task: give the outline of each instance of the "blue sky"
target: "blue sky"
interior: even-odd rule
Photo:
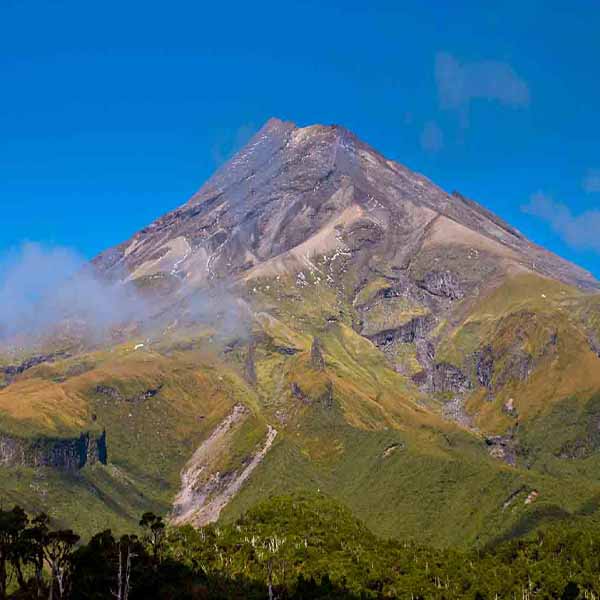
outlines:
[[[457,190],[487,206],[536,241],[600,275],[600,76],[600,5],[595,1],[445,2],[235,2],[159,1],[1,0],[0,11],[0,253],[27,240],[70,247],[89,257],[123,240],[161,214],[185,202],[220,163],[271,115],[300,123],[339,123],[390,157],[426,175],[449,191]]]

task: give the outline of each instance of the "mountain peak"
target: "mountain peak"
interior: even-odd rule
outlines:
[[[163,272],[183,274],[188,282],[199,284],[215,278],[247,278],[281,271],[292,272],[306,266],[307,255],[320,255],[346,248],[365,269],[376,269],[375,264],[385,263],[387,272],[404,272],[420,256],[436,247],[444,254],[451,248],[461,255],[473,249],[486,254],[495,265],[494,272],[531,271],[583,288],[594,288],[599,284],[589,273],[530,243],[516,230],[486,209],[457,193],[450,195],[422,176],[385,157],[339,125],[313,125],[299,128],[292,122],[271,118],[236,155],[218,169],[215,173],[185,205],[166,215],[119,247],[99,257],[96,262],[103,269],[124,268],[131,279]],[[460,270],[465,267],[460,261],[447,267]]]
[[[285,121],[276,117],[270,117],[259,130],[259,134],[262,132],[268,132],[268,131],[285,129],[291,127],[295,128],[297,127],[295,123],[290,121]]]

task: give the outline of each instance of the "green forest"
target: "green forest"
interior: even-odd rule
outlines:
[[[421,546],[417,540],[404,541],[379,539],[344,507],[323,495],[280,496],[257,505],[232,523],[211,525],[200,529],[169,527],[161,517],[149,512],[141,516],[138,531],[116,537],[110,530],[102,531],[83,542],[73,530],[53,529],[47,514],[29,516],[19,507],[0,511],[0,599],[147,599],[246,598],[250,599],[367,598],[447,599],[454,598],[485,599],[594,599],[600,596],[600,531],[582,520],[551,524],[520,537],[465,551]]]

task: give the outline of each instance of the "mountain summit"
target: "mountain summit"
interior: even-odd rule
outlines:
[[[485,209],[457,193],[448,194],[423,177],[384,157],[343,127],[317,125],[299,128],[292,123],[271,118],[240,152],[218,170],[186,204],[162,217],[127,242],[101,255],[95,262],[102,270],[126,272],[130,279],[159,274],[183,276],[189,285],[200,285],[210,280],[234,276],[247,278],[302,269],[311,256],[349,249],[364,265],[364,269],[384,270],[402,277],[424,252],[449,244],[464,255],[475,248],[479,253],[484,279],[490,268],[496,273],[507,271],[535,272],[583,288],[596,288],[599,284],[589,273],[528,242],[521,234]],[[474,267],[472,276],[480,283],[480,275]]]

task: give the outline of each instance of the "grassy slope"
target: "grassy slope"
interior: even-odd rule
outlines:
[[[417,539],[431,543],[460,545],[485,542],[516,527],[531,511],[552,512],[559,506],[565,515],[583,511],[600,488],[574,475],[570,481],[506,466],[488,457],[481,442],[469,434],[457,431],[440,435],[439,431],[427,429],[403,432],[393,429],[369,431],[350,427],[337,409],[327,410],[317,406],[308,411],[294,430],[283,435],[254,476],[252,486],[247,486],[228,508],[225,515],[227,519],[233,518],[258,501],[279,493],[297,490],[321,491],[344,502],[376,532],[386,536]],[[542,495],[534,508],[523,503],[532,489],[538,489]],[[504,509],[503,505],[513,493],[524,488],[513,504]],[[564,495],[565,485],[570,495]]]
[[[327,316],[339,308],[338,299],[332,300],[322,293],[318,303],[311,297],[315,289],[308,287],[287,295],[284,302],[276,303],[279,320],[269,319],[270,334],[282,337],[292,319],[288,311],[294,311],[303,324],[303,332],[318,335],[325,350],[327,377],[333,384],[336,407],[328,411],[318,401],[323,375],[312,371],[308,357],[308,339],[295,340],[302,353],[284,360],[265,353],[259,360],[259,385],[266,389],[273,385],[274,373],[280,378],[277,389],[284,394],[290,381],[300,381],[313,400],[309,408],[297,409],[292,424],[279,439],[274,449],[254,476],[252,485],[245,488],[226,511],[226,518],[232,519],[259,500],[285,490],[319,489],[345,502],[378,533],[394,536],[409,536],[437,543],[461,544],[484,540],[524,527],[537,519],[578,513],[585,510],[599,490],[596,482],[564,469],[549,474],[509,467],[488,457],[482,439],[441,420],[420,406],[420,394],[407,379],[390,370],[376,349],[341,320],[327,324]],[[475,318],[482,321],[489,314],[490,330],[499,316],[491,310],[506,306],[506,301],[492,297]],[[509,295],[530,297],[532,282],[524,280]],[[526,497],[533,488],[541,494],[534,507],[524,503]],[[518,297],[513,305],[509,303],[506,315],[521,309]],[[272,299],[280,294],[271,281],[267,291]],[[504,508],[504,503],[519,489],[514,501]],[[302,306],[302,311],[286,306],[287,302]],[[566,485],[571,490],[567,498],[564,493]],[[350,311],[342,305],[341,315]],[[386,458],[385,450],[395,446]]]
[[[54,472],[48,469],[0,468],[1,496],[5,502],[18,501],[33,510],[45,508],[58,519],[66,517],[82,531],[96,530],[101,523],[120,529],[130,526],[142,511],[151,509],[161,513],[167,512],[180,482],[180,471],[198,445],[224,417],[236,402],[244,401],[252,407],[252,393],[238,375],[220,363],[214,356],[197,352],[176,353],[168,357],[157,352],[132,351],[131,347],[94,355],[95,369],[60,383],[53,381],[65,366],[58,363],[38,374],[32,369],[21,382],[13,384],[0,393],[0,406],[12,409],[1,414],[0,425],[3,431],[32,438],[57,435],[78,435],[82,431],[107,429],[109,465],[88,467],[75,474]],[[133,402],[118,401],[95,392],[98,384],[115,386],[126,398],[162,384],[159,394],[146,400]],[[249,447],[256,445],[256,435],[244,430],[227,458],[229,466],[241,463]],[[33,384],[37,393],[22,397],[21,389]],[[251,422],[256,430],[264,432],[264,424],[255,417]],[[14,407],[28,415],[26,419],[19,420],[20,413]],[[61,393],[50,394],[56,388]]]
[[[478,303],[457,326],[441,325],[441,357],[456,364],[488,339],[499,347],[512,344],[511,333],[522,327],[526,334],[524,344],[543,366],[527,382],[507,384],[491,403],[474,393],[468,409],[479,412],[478,423],[485,432],[503,431],[513,422],[501,412],[502,404],[509,395],[516,398],[532,469],[512,468],[488,457],[482,437],[462,430],[425,408],[426,398],[408,379],[393,371],[379,351],[351,328],[356,319],[352,275],[344,289],[335,289],[309,274],[305,286],[284,278],[252,282],[249,296],[260,313],[254,325],[256,386],[247,385],[242,376],[248,349],[242,344],[225,356],[209,350],[208,337],[194,334],[176,341],[165,341],[133,353],[132,344],[32,370],[0,393],[0,428],[21,435],[77,435],[81,430],[107,428],[110,466],[86,468],[77,476],[25,469],[0,469],[3,499],[25,503],[30,508],[49,506],[56,517],[65,517],[82,532],[109,525],[121,530],[147,508],[165,513],[179,485],[180,471],[194,450],[237,401],[246,403],[255,414],[224,458],[221,470],[238,467],[262,438],[268,421],[280,431],[275,446],[223,515],[230,520],[260,499],[289,490],[321,490],[343,501],[380,534],[415,538],[438,544],[482,544],[493,537],[529,528],[541,519],[595,513],[600,495],[594,453],[579,461],[565,461],[554,456],[558,439],[546,440],[548,427],[561,431],[565,443],[589,432],[574,415],[585,415],[586,404],[600,384],[589,371],[597,358],[588,350],[579,323],[590,315],[589,299],[566,287],[537,277],[515,277]],[[162,384],[159,395],[137,403],[115,401],[94,391],[99,384],[114,387],[126,398]],[[321,339],[327,370],[316,371],[309,356],[313,337]],[[550,331],[558,330],[557,353],[545,357],[542,351]],[[362,290],[363,301],[378,291],[384,284],[377,279]],[[68,376],[75,360],[87,364],[80,375]],[[541,495],[533,505],[524,504],[528,493],[535,488]],[[302,399],[292,392],[293,383],[300,385]],[[572,420],[571,429],[563,427],[566,416]],[[513,502],[503,506],[515,491]]]
[[[535,368],[524,382],[513,379],[501,383],[496,389],[492,400],[480,390],[475,390],[467,404],[469,411],[475,414],[477,425],[487,432],[501,433],[514,424],[514,420],[503,414],[502,408],[509,398],[513,398],[521,427],[527,428],[527,424],[554,410],[554,406],[570,398],[579,400],[581,408],[600,388],[600,362],[589,346],[582,315],[594,298],[584,295],[570,287],[538,276],[522,275],[510,279],[476,305],[474,309],[460,325],[448,333],[438,353],[438,358],[459,366],[465,367],[465,358],[488,343],[501,358],[495,365],[495,373],[502,372],[511,347],[518,347],[533,357]]]

